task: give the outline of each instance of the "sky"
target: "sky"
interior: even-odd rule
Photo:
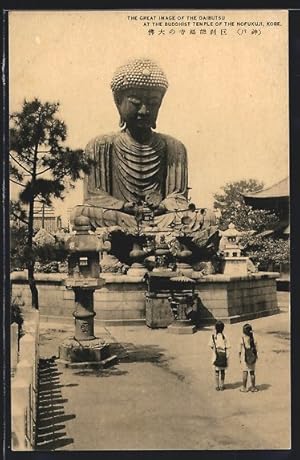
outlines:
[[[10,112],[20,110],[23,100],[37,97],[44,101],[61,102],[59,116],[66,122],[68,129],[67,144],[73,148],[84,148],[89,140],[98,135],[118,130],[119,117],[112,98],[110,82],[116,68],[133,57],[148,57],[157,61],[165,71],[170,83],[157,120],[157,131],[174,136],[185,144],[188,154],[189,181],[191,199],[200,207],[212,207],[214,194],[229,181],[252,178],[262,181],[269,186],[287,176],[289,167],[288,116],[288,21],[287,11],[209,11],[203,10],[135,11],[14,11],[9,13],[9,78]],[[82,202],[82,182],[78,182],[74,191],[68,191],[64,202],[55,202],[56,214],[66,215],[68,209]],[[162,21],[158,16],[168,16]],[[205,28],[206,34],[199,33]],[[17,193],[12,187],[11,194]]]

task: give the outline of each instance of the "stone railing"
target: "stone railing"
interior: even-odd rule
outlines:
[[[36,444],[37,418],[38,390],[39,341],[39,311],[24,312],[24,335],[19,342],[19,351],[18,348],[16,334],[14,325],[12,325],[11,348],[11,414],[12,450],[18,451],[33,450]]]

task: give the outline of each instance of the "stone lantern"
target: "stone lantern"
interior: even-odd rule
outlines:
[[[223,274],[228,275],[242,276],[246,276],[248,273],[247,267],[248,263],[248,257],[241,257],[241,249],[239,245],[239,241],[242,234],[236,229],[234,224],[230,223],[227,230],[224,231],[222,235],[223,240],[224,262]]]
[[[87,367],[97,365],[106,365],[116,361],[116,356],[111,356],[109,346],[103,339],[99,338],[94,335],[94,318],[96,314],[94,310],[94,291],[101,288],[105,284],[105,280],[99,277],[100,273],[99,258],[99,252],[101,248],[101,243],[96,235],[90,233],[90,228],[89,219],[83,216],[75,218],[74,226],[75,234],[67,242],[67,247],[69,251],[68,266],[68,276],[65,281],[66,288],[74,290],[75,302],[75,310],[73,313],[75,320],[75,332],[74,336],[67,339],[59,346],[59,361],[65,364],[69,367],[78,367],[82,366]]]

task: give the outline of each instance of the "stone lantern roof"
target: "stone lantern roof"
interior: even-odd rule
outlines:
[[[225,230],[222,234],[223,239],[224,237],[224,246],[225,256],[228,257],[240,257],[241,253],[241,249],[239,245],[239,237],[241,236],[241,232],[238,231],[233,223],[230,223],[227,230]]]
[[[230,223],[228,226],[228,230],[227,228],[224,232],[223,230],[222,236],[224,236],[226,238],[231,237],[229,238],[236,237],[237,237],[241,235],[241,232],[238,231],[233,223]]]
[[[75,253],[80,252],[84,253],[95,252],[99,252],[102,248],[101,242],[94,233],[90,233],[91,228],[88,217],[80,216],[75,219],[74,226],[75,234],[67,240],[66,244],[67,248],[70,253]]]

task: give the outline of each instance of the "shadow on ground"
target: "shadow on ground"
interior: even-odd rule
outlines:
[[[235,390],[239,388],[242,388],[242,382],[240,381],[232,383],[230,383],[226,384],[226,381],[225,384],[225,389],[228,390]],[[259,391],[263,391],[267,390],[272,386],[269,384],[258,384],[260,385],[256,385]]]
[[[185,375],[170,368],[170,363],[174,358],[166,355],[165,350],[157,345],[141,345],[137,346],[132,343],[122,343],[118,344],[112,344],[120,347],[120,349],[115,351],[119,358],[120,362],[129,363],[136,363],[140,362],[145,363],[149,363],[159,367],[170,374],[174,375],[177,379],[181,381],[185,380]]]
[[[227,383],[225,381],[225,388],[231,390],[237,389],[238,388],[242,386],[242,382],[238,381],[239,382]]]
[[[185,376],[177,371],[171,369],[169,365],[173,358],[165,354],[165,350],[156,345],[137,345],[128,342],[118,343],[110,343],[110,348],[111,354],[117,354],[119,363],[149,363],[153,365],[158,366],[165,371],[173,375],[181,381],[185,380]],[[84,369],[74,372],[74,375],[99,377],[103,378],[126,375],[129,371],[122,370],[115,366],[104,369]]]
[[[135,345],[132,343],[122,343],[120,344],[124,351],[119,356],[120,361],[129,363],[138,362],[145,362],[158,364],[159,363],[167,362],[167,359],[165,355],[165,350],[161,348],[157,345]]]
[[[81,370],[73,371],[73,375],[80,376],[87,376],[103,378],[114,377],[125,375],[129,372],[118,369],[116,366],[113,366],[105,369],[89,368],[85,368]]]
[[[53,359],[41,359],[39,370],[39,389],[38,412],[38,425],[36,450],[56,450],[66,446],[74,442],[73,438],[68,438],[65,430],[67,421],[76,418],[74,414],[65,414],[64,404],[68,401],[62,397],[61,388],[64,386],[60,384],[60,378],[61,372],[59,372],[56,364]],[[77,384],[73,383],[66,386],[77,386]]]
[[[290,340],[290,332],[282,331],[269,331],[266,333],[276,335],[274,336],[280,339],[286,340]]]
[[[264,391],[268,390],[271,386],[270,384],[259,384],[261,385],[257,385],[258,390],[260,391]]]

